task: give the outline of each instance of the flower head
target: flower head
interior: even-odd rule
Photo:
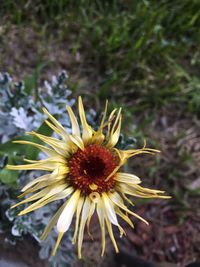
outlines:
[[[78,238],[78,257],[81,258],[81,250],[83,239],[85,226],[89,229],[91,218],[96,211],[99,220],[102,239],[102,255],[104,254],[105,246],[105,232],[107,227],[108,232],[117,253],[118,249],[113,232],[112,225],[117,226],[121,236],[125,233],[118,221],[118,216],[125,220],[133,228],[133,224],[129,217],[131,215],[136,217],[148,224],[148,222],[130,210],[124,202],[131,203],[127,195],[143,198],[169,198],[162,195],[163,191],[148,189],[140,186],[141,180],[133,174],[122,172],[119,170],[129,158],[142,153],[153,154],[160,151],[144,147],[140,149],[121,150],[115,147],[119,139],[121,124],[121,110],[114,109],[106,121],[107,113],[107,101],[104,112],[99,128],[95,131],[87,122],[81,97],[79,97],[78,103],[79,111],[79,115],[82,127],[81,128],[70,106],[66,106],[71,122],[71,133],[68,133],[58,121],[45,109],[43,109],[44,113],[48,116],[48,120],[45,121],[50,128],[55,131],[60,138],[49,137],[35,132],[28,133],[34,135],[49,146],[46,146],[28,141],[14,141],[17,143],[28,145],[32,145],[42,151],[47,155],[46,159],[36,161],[26,160],[29,164],[15,166],[7,165],[7,168],[14,170],[44,170],[50,172],[28,183],[23,189],[20,197],[29,196],[20,202],[14,205],[13,208],[24,203],[34,202],[19,213],[19,215],[23,215],[50,203],[54,201],[63,199],[64,202],[52,218],[44,231],[41,239],[45,239],[55,224],[58,232],[58,237],[53,254],[55,254],[63,235],[69,228],[72,222],[74,215],[76,215],[75,228],[73,242],[74,244]]]

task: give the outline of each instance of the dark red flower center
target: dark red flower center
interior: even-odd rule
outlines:
[[[83,193],[88,194],[92,192],[96,192],[100,193],[108,191],[113,188],[115,183],[114,176],[111,176],[106,182],[106,179],[112,172],[117,166],[117,157],[108,149],[100,145],[96,144],[91,144],[86,147],[83,151],[79,149],[69,160],[69,178],[70,182],[75,188],[80,189]]]

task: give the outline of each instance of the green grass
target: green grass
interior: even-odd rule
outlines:
[[[83,74],[90,77],[93,87],[99,89],[97,96],[101,99],[110,98],[132,103],[134,98],[136,104],[132,109],[137,112],[146,109],[158,110],[162,106],[174,104],[184,106],[185,110],[196,113],[200,113],[199,94],[200,83],[196,70],[199,64],[200,18],[200,4],[199,0],[153,1],[142,0],[132,1],[69,1],[65,0],[27,1],[23,0],[19,1],[5,0],[2,5],[0,12],[3,21],[23,27],[29,25],[35,28],[48,42],[48,38],[55,39],[59,42],[66,40],[70,45],[71,53],[79,52],[84,56]]]

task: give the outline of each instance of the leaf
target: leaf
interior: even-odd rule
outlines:
[[[11,141],[8,142],[3,144],[0,144],[0,156],[4,156],[7,155],[9,164],[15,164],[17,159],[17,161],[22,161],[22,160],[24,156],[34,160],[37,159],[40,150],[30,145],[24,145],[16,144]],[[2,169],[0,172],[0,181],[1,181],[6,184],[12,184],[16,182],[18,178],[19,172],[17,171]],[[47,123],[43,123],[38,129],[37,132],[43,134],[50,136],[52,134],[52,130],[45,124]],[[42,143],[41,141],[36,138],[37,137],[25,135],[15,139],[16,140],[25,140],[33,142]]]
[[[18,178],[18,171],[14,171],[3,169],[0,172],[0,181],[6,184],[12,184],[16,182]]]
[[[0,170],[0,181],[6,184],[12,185],[16,184],[16,182],[18,178],[19,173],[18,171],[14,171],[8,170],[4,168],[3,168],[7,163],[8,162],[10,164],[14,164],[16,163],[14,157],[12,158],[11,156],[8,160],[7,156],[5,159],[5,155],[3,155],[4,161],[4,163]]]
[[[37,159],[38,155],[40,152],[40,150],[30,145],[26,145],[16,144],[11,141],[8,142],[3,144],[0,144],[0,156],[5,157],[7,154],[9,164],[16,164],[16,161],[22,161],[24,156],[28,158],[33,160]],[[19,172],[17,171],[3,169],[1,170],[0,171],[0,179],[3,183],[11,185],[11,184],[15,184],[18,178]],[[52,134],[52,130],[45,124],[47,123],[43,123],[38,129],[37,132],[43,134],[50,136]],[[16,140],[25,140],[33,142],[42,143],[42,141],[38,140],[36,137],[28,135],[24,135],[14,139],[13,141]]]
[[[11,142],[13,141],[9,141],[3,144],[0,144],[0,156],[8,155],[10,157],[15,157],[17,153],[18,154],[24,154],[24,149],[22,148],[20,149],[18,144],[15,144]]]
[[[26,131],[30,130],[30,128],[32,121],[33,118],[32,117],[28,117],[27,115],[27,111],[25,111],[25,109],[21,107],[18,109],[17,110],[14,106],[11,110],[10,114],[13,118],[13,122],[15,126]]]

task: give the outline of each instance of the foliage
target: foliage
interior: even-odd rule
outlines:
[[[79,53],[83,58],[83,76],[86,68],[94,87],[98,88],[97,97],[104,98],[110,97],[128,100],[133,98],[137,104],[133,106],[134,111],[140,111],[144,109],[156,109],[169,104],[184,105],[188,111],[199,112],[199,102],[196,97],[196,92],[199,88],[199,82],[195,70],[199,63],[199,54],[200,18],[199,14],[200,4],[198,0],[183,0],[170,1],[166,0],[156,1],[143,0],[129,1],[114,0],[110,1],[87,1],[77,0],[72,2],[67,0],[58,1],[54,0],[46,1],[28,1],[23,0],[16,2],[6,0],[2,5],[1,11],[6,19],[17,25],[25,25],[28,21],[48,40],[52,38],[64,43],[67,39],[68,46],[74,54]],[[191,78],[196,80],[189,95],[184,89],[190,82],[186,79],[177,78],[179,71],[174,66],[172,58],[176,65],[182,66]]]
[[[7,163],[15,164],[22,161],[24,156],[34,159],[40,158],[44,156],[31,146],[14,145],[12,141],[18,139],[24,139],[34,141],[34,139],[26,136],[24,131],[30,131],[36,128],[39,133],[51,136],[52,132],[43,122],[44,116],[40,108],[43,106],[49,109],[51,113],[62,118],[66,104],[72,105],[75,99],[69,99],[71,92],[66,85],[67,75],[64,70],[58,77],[53,76],[51,82],[46,81],[43,88],[39,89],[37,96],[27,94],[34,91],[29,91],[24,82],[13,83],[11,77],[6,73],[0,74],[0,122],[2,126],[0,130],[0,138],[1,142],[0,147],[0,188],[1,210],[3,220],[0,221],[1,230],[10,231],[10,239],[13,242],[24,235],[29,234],[39,242],[39,238],[48,221],[52,216],[60,203],[55,204],[34,212],[26,216],[18,217],[19,209],[9,210],[10,205],[16,203],[16,194],[18,187],[24,185],[29,180],[33,179],[39,175],[38,171],[36,172],[20,172],[7,170],[4,168]],[[66,236],[62,246],[58,253],[54,258],[50,259],[51,265],[54,267],[70,266],[73,259],[73,253],[71,249],[71,233],[68,233]],[[56,234],[54,229],[46,241],[40,243],[41,248],[39,254],[42,259],[48,258],[54,247]],[[69,120],[63,119],[65,127],[69,126]]]

